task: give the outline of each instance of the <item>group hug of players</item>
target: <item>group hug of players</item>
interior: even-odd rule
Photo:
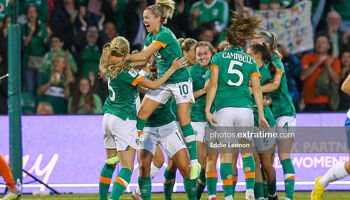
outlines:
[[[217,159],[220,154],[220,174],[223,184],[225,200],[233,199],[238,174],[236,165],[238,153],[206,153],[205,148],[205,127],[209,124],[214,127],[226,126],[237,127],[280,127],[285,128],[296,127],[295,110],[288,91],[286,77],[280,54],[277,50],[277,35],[262,30],[259,19],[252,17],[242,17],[234,13],[231,24],[227,29],[226,41],[221,42],[216,50],[207,42],[198,42],[191,38],[177,40],[171,30],[162,25],[173,15],[175,4],[172,0],[157,0],[155,4],[146,8],[143,14],[144,25],[149,33],[145,40],[145,47],[143,51],[131,54],[129,42],[124,37],[116,37],[104,47],[99,67],[101,76],[108,79],[109,96],[103,107],[104,116],[103,121],[104,141],[107,153],[107,160],[101,172],[99,191],[100,200],[106,200],[116,162],[120,162],[121,168],[113,184],[110,200],[119,199],[127,187],[134,168],[134,158],[137,149],[139,166],[139,188],[133,192],[134,199],[151,200],[151,181],[165,161],[159,144],[168,155],[169,161],[164,176],[164,199],[171,199],[175,180],[177,168],[184,178],[184,186],[189,200],[198,200],[206,186],[210,200],[215,200],[218,178],[216,166]],[[246,200],[278,199],[276,191],[276,175],[273,165],[274,147],[287,143],[270,138],[262,141],[251,141],[260,153],[241,152],[246,188]],[[284,172],[286,199],[292,200],[294,195],[295,171],[288,151],[279,152],[279,156]]]

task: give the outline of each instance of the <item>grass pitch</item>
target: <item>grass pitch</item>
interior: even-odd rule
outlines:
[[[24,200],[39,200],[43,199],[48,200],[58,200],[62,199],[67,200],[98,200],[98,194],[67,194],[47,196],[34,196],[29,194],[27,195],[23,195],[22,198]],[[326,191],[323,196],[323,200],[350,200],[350,191]],[[310,192],[295,192],[295,200],[310,200]],[[183,200],[187,199],[186,194],[184,193],[173,193],[173,200]],[[164,199],[163,193],[152,193],[152,199],[159,200]],[[235,200],[244,200],[245,193],[241,192],[237,192],[235,195]],[[128,200],[132,199],[131,194],[127,194],[122,195],[121,200]],[[284,199],[285,193],[281,192],[278,194],[281,200]],[[223,193],[217,193],[218,200],[223,199]],[[203,193],[201,200],[207,200],[207,193]]]

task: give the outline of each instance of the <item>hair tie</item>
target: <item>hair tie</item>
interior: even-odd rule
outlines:
[[[161,22],[163,25],[164,21],[160,15],[158,13],[152,6],[148,6],[148,8],[150,8],[156,15],[158,17],[161,19]]]

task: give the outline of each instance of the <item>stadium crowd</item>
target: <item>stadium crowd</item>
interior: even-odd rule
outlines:
[[[22,98],[21,102],[23,114],[101,114],[102,104],[108,95],[108,87],[105,79],[100,78],[98,71],[99,62],[103,45],[117,36],[124,36],[129,40],[132,50],[142,50],[145,41],[146,31],[143,23],[142,14],[146,7],[155,2],[151,0],[20,0],[18,22],[21,26],[21,38],[22,42],[21,53],[22,88]],[[295,55],[287,51],[286,47],[282,43],[278,45],[286,71],[289,92],[298,112],[306,112],[345,111],[350,107],[350,97],[340,90],[340,86],[349,73],[350,67],[350,2],[346,0],[312,0],[312,25],[314,29],[315,49]],[[166,24],[178,38],[193,38],[199,41],[207,41],[215,46],[225,39],[225,30],[230,21],[230,11],[235,10],[243,16],[253,15],[253,10],[262,9],[282,9],[292,7],[299,0],[177,0],[175,16]],[[6,7],[6,0],[0,0],[0,76],[8,73],[8,26],[10,22],[9,7]],[[0,83],[0,114],[7,114],[7,80],[3,79]]]

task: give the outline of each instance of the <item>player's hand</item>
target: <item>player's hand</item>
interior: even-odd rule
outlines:
[[[213,128],[214,126],[215,128],[215,124],[217,124],[217,122],[215,118],[213,117],[212,113],[208,112],[207,111],[206,116],[207,120]]]
[[[264,116],[260,117],[259,118],[259,127],[265,127],[265,128],[269,127],[269,125]]]
[[[172,62],[172,66],[171,66],[174,70],[178,70],[186,66],[187,62],[186,63],[186,58],[184,57],[180,59],[177,58],[173,60],[175,61]]]

